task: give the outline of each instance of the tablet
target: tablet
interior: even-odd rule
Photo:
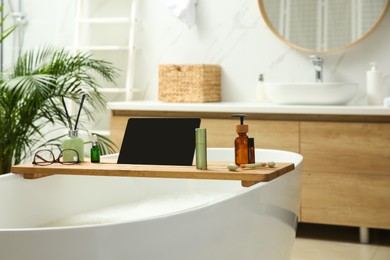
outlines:
[[[167,165],[192,165],[193,163],[195,148],[195,129],[200,127],[200,118],[129,118],[120,151],[117,164],[144,164]]]

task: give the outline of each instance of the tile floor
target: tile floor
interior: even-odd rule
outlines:
[[[370,244],[363,244],[359,243],[359,228],[309,224],[304,224],[300,223],[298,226],[297,235],[292,255],[291,260],[373,260],[390,260],[390,230],[370,229]]]

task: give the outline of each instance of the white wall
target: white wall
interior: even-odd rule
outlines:
[[[24,50],[33,48],[37,48],[49,45],[55,47],[71,47],[73,44],[74,20],[76,0],[37,0],[33,1],[29,0],[4,0],[4,10],[9,15],[6,21],[7,27],[15,22],[12,13],[15,12],[21,12],[25,17],[26,24],[21,24],[11,36],[6,39],[4,43],[5,47],[5,66],[9,66],[15,60],[17,56],[15,53],[21,44],[17,36],[20,30],[24,33],[24,38],[22,44]]]
[[[137,57],[137,72],[136,85],[145,91],[136,95],[137,99],[157,99],[157,64],[162,63],[216,63],[221,65],[223,70],[222,83],[222,100],[227,101],[255,101],[255,86],[259,73],[265,73],[265,81],[314,81],[314,70],[308,59],[309,54],[292,49],[275,37],[267,27],[259,11],[257,0],[199,0],[197,19],[197,25],[190,29],[171,14],[164,5],[165,1],[157,0],[142,0],[140,8],[137,42],[141,49]],[[376,61],[380,69],[384,71],[386,88],[390,85],[390,16],[388,11],[380,25],[369,37],[359,44],[349,49],[332,54],[325,54],[321,55],[325,60],[325,81],[350,81],[359,83],[361,88],[365,88],[366,71],[370,61]]]
[[[292,49],[275,37],[265,24],[259,10],[257,0],[199,0],[196,26],[190,29],[177,18],[173,16],[165,5],[165,0],[139,0],[138,21],[136,28],[136,46],[139,50],[136,59],[136,87],[143,90],[135,95],[135,99],[156,100],[158,91],[158,63],[203,63],[220,64],[222,68],[222,101],[255,101],[255,87],[259,73],[265,73],[265,81],[312,81],[314,77],[313,68],[308,59],[309,54]],[[351,81],[359,83],[362,89],[365,87],[365,79],[369,61],[376,61],[379,67],[384,73],[387,90],[390,84],[390,15],[388,11],[383,20],[375,31],[366,39],[352,48],[332,54],[321,55],[325,60],[325,81]],[[24,47],[34,47],[49,44],[57,46],[71,46],[73,42],[75,0],[39,0],[33,1],[23,0],[23,8],[28,20],[25,37]],[[365,102],[362,97],[357,103]],[[7,44],[11,44],[11,39],[7,40]]]

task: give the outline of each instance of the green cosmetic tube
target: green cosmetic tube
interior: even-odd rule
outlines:
[[[196,138],[196,169],[202,170],[206,170],[207,168],[207,146],[206,129],[204,128],[196,128],[195,132]]]

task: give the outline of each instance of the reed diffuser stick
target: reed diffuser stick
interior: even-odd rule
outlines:
[[[62,101],[66,115],[69,126],[69,129],[72,129],[71,119],[70,118],[66,105],[65,101],[64,96],[61,96],[62,100]]]
[[[85,100],[85,95],[86,97],[85,93],[82,97],[78,112],[78,113],[75,124],[74,130],[77,130],[77,127],[78,123],[82,108],[84,100]]]

